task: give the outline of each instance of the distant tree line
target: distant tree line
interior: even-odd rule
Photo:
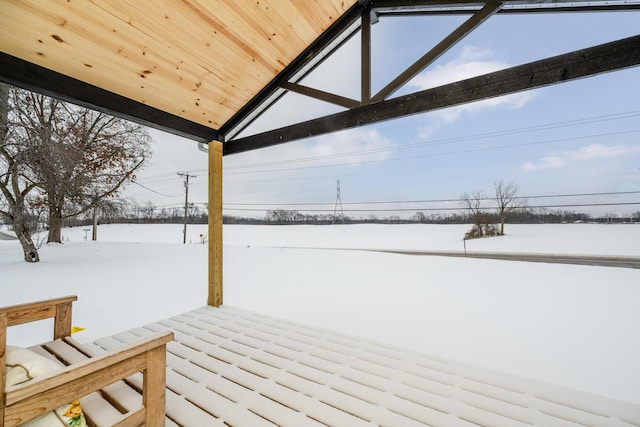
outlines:
[[[183,223],[185,218],[185,210],[183,206],[158,207],[150,202],[142,205],[129,201],[119,200],[112,204],[112,209],[101,211],[97,223],[99,224],[128,223],[151,224],[160,224],[165,223],[169,224],[178,223]],[[187,213],[187,222],[191,224],[206,224],[208,221],[208,215],[206,207],[202,208],[196,204],[189,203]],[[91,225],[93,221],[92,215],[85,214],[65,219],[64,225],[70,227]]]
[[[623,217],[616,214],[608,214],[598,217],[593,217],[589,214],[577,212],[573,210],[554,210],[543,208],[529,208],[510,214],[508,223],[514,224],[561,223],[591,222],[606,223],[626,223],[640,221],[640,211],[635,212],[630,216]],[[470,213],[436,213],[426,214],[422,211],[418,211],[409,218],[402,218],[398,215],[382,216],[371,214],[365,217],[353,217],[345,215],[344,220],[345,224],[468,224],[474,224],[474,216]],[[342,220],[336,223],[332,215],[303,214],[295,210],[278,211],[270,211],[262,218],[256,218],[224,215],[224,223],[231,224],[291,225],[324,225],[338,223],[342,224]],[[500,224],[500,218],[499,213],[486,213],[485,221],[491,224]]]
[[[373,213],[363,217],[346,216],[337,218],[330,214],[307,213],[294,210],[267,210],[263,217],[251,217],[232,215],[223,215],[223,223],[228,224],[271,225],[319,225],[342,224],[344,219],[344,224],[473,224],[477,222],[476,213],[468,210],[449,212],[426,213],[422,211],[417,211],[407,219],[396,215],[377,215]],[[115,201],[109,211],[100,211],[99,224],[125,223],[154,224],[170,223],[181,224],[184,220],[184,206],[157,207],[151,203],[139,205],[134,202]],[[510,213],[508,219],[509,224],[563,223],[595,222],[600,223],[619,223],[640,222],[640,210],[626,216],[610,213],[597,217],[572,210],[556,210],[534,207],[524,207]],[[206,205],[189,204],[187,220],[191,224],[206,224],[208,220],[208,213]],[[64,226],[82,226],[91,225],[93,220],[90,212],[65,219]],[[494,207],[495,212],[483,211],[481,223],[492,224],[501,224],[500,213]]]
[[[612,213],[594,217],[588,214],[577,212],[573,210],[553,210],[542,208],[532,208],[510,215],[508,223],[513,224],[531,224],[546,223],[550,224],[571,223],[608,223],[613,224],[635,222],[640,222],[640,210],[626,216],[622,216]],[[288,210],[274,214],[269,211],[264,217],[251,217],[231,215],[223,215],[223,224],[268,225],[321,225],[342,224],[342,219],[335,221],[332,215],[322,214],[304,214],[294,210]],[[436,213],[426,214],[420,210],[407,219],[396,215],[382,216],[371,214],[365,217],[353,217],[345,215],[344,224],[473,224],[473,218],[471,214],[465,213]],[[104,214],[99,217],[99,224],[133,223],[140,224],[182,224],[184,220],[184,207],[162,208],[157,213],[151,214],[143,209],[133,209],[114,214]],[[190,208],[188,216],[188,224],[206,224],[208,220],[207,210]],[[63,225],[67,227],[84,226],[92,225],[91,216],[79,216],[65,219]],[[489,224],[499,224],[499,217],[497,213],[488,213],[486,219]]]

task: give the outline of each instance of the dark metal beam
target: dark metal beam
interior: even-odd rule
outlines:
[[[370,103],[371,97],[371,9],[365,9],[362,11],[361,24],[361,105],[366,105]]]
[[[501,6],[502,2],[488,2],[481,10],[477,12],[452,32],[433,48],[377,93],[371,100],[372,103],[382,101],[391,95],[403,86],[447,51],[499,10]]]
[[[579,6],[550,6],[546,7],[542,6],[534,8],[512,7],[498,11],[499,15],[531,13],[561,13],[566,12],[572,13],[585,12],[615,12],[640,10],[640,3],[633,4],[629,3],[623,4],[608,4],[594,4]]]
[[[341,16],[317,39],[310,45],[251,100],[220,128],[220,133],[224,136],[239,125],[266,101],[280,88],[282,84],[289,82],[294,75],[315,59],[318,54],[322,52],[336,40],[340,38],[343,34],[354,22],[360,18],[360,14],[363,7],[359,0],[348,10]]]
[[[498,12],[499,14],[522,13],[583,12],[593,11],[597,12],[639,10],[640,4],[637,0],[629,1],[581,0],[546,0],[536,1],[504,0],[504,7]],[[436,1],[429,0],[372,0],[370,5],[379,16],[428,15],[455,14],[469,14],[474,12],[473,6],[481,6],[485,1],[477,0]]]
[[[625,4],[605,4],[574,6],[549,6],[539,5],[535,7],[527,7],[515,5],[507,8],[504,7],[497,12],[498,15],[527,14],[573,13],[596,12],[609,12],[640,11],[640,3],[627,3]],[[456,9],[437,9],[413,10],[409,9],[387,12],[389,11],[376,11],[377,15],[380,17],[422,16],[453,15],[468,15],[474,13],[473,9],[458,8]]]
[[[325,59],[329,58],[344,45],[359,31],[360,23],[352,22],[351,26],[344,29],[342,34],[334,40],[326,45],[324,49],[316,53],[315,58],[307,63],[291,76],[292,81],[280,83],[281,85],[292,84],[296,84],[312,73]],[[262,114],[279,101],[287,92],[281,86],[282,91],[277,89],[263,99],[262,103],[258,104],[251,111],[247,110],[247,114],[240,120],[232,126],[223,126],[224,132],[223,140],[232,139],[243,131],[260,118]]]
[[[281,83],[281,88],[307,96],[326,102],[331,103],[350,109],[360,106],[360,102],[356,100],[331,93],[302,85],[293,83]]]
[[[0,81],[18,87],[66,101],[164,131],[200,142],[206,143],[218,139],[219,135],[217,130],[190,121],[116,94],[7,54],[0,51]]]
[[[225,155],[233,154],[364,125],[467,103],[560,83],[611,71],[640,65],[640,34],[632,37],[572,52],[449,84],[366,106],[263,133],[226,142],[223,146]]]

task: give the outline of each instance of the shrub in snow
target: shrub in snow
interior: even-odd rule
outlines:
[[[500,235],[500,230],[496,225],[492,224],[484,224],[481,226],[473,225],[472,229],[467,232],[464,237],[465,240],[486,237],[491,237]]]

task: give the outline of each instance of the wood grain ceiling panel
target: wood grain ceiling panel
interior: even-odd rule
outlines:
[[[1,27],[0,49],[9,54],[197,123],[217,129],[252,98],[357,0],[164,0],[142,1],[106,0],[3,0],[0,4]]]

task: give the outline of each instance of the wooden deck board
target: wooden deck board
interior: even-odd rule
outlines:
[[[206,307],[99,340],[86,346],[89,352],[99,353],[117,348],[157,331],[172,330],[176,341],[167,344],[167,425],[200,426],[204,425],[263,426],[432,426],[436,427],[519,426],[594,426],[640,427],[640,406],[612,400],[404,350],[293,323],[227,306],[218,308]]]

